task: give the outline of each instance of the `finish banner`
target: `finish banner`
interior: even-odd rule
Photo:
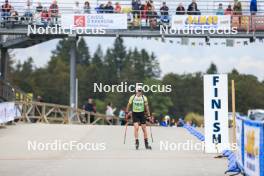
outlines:
[[[221,153],[222,151],[230,148],[228,132],[228,80],[226,74],[214,74],[210,75],[204,75],[204,113],[205,135],[205,153]]]
[[[90,29],[127,29],[127,14],[62,14],[61,19],[61,24],[63,29],[75,29],[79,28]]]
[[[231,16],[225,15],[173,15],[172,18],[171,22],[171,26],[173,29],[184,30],[207,30],[211,29],[218,30],[229,30],[231,27]]]

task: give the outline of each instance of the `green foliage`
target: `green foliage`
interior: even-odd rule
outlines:
[[[154,53],[148,53],[145,49],[139,50],[135,48],[127,50],[125,46],[122,38],[117,38],[112,47],[103,52],[100,44],[94,54],[90,54],[86,41],[82,38],[78,41],[77,50],[77,77],[79,81],[79,100],[78,104],[80,108],[87,101],[88,97],[94,97],[98,112],[104,113],[106,108],[107,103],[112,102],[118,111],[121,108],[126,107],[128,100],[132,93],[116,93],[94,92],[94,83],[110,84],[118,84],[121,82],[128,82],[128,84],[134,84],[138,82],[142,82],[149,85],[155,84],[162,85],[172,85],[172,92],[164,93],[146,93],[149,101],[151,111],[158,116],[161,114],[168,114],[174,118],[182,117],[191,112],[203,114],[203,73],[199,72],[190,74],[177,74],[171,73],[166,75],[160,79],[160,69],[158,61]],[[46,102],[62,104],[69,104],[69,65],[70,57],[69,53],[70,49],[73,45],[73,41],[69,39],[63,39],[58,42],[56,49],[53,52],[50,60],[47,65],[41,68],[35,68],[31,57],[23,63],[18,63],[11,69],[9,77],[14,84],[26,92],[32,92],[35,96],[39,95],[43,97]],[[238,112],[246,113],[248,109],[255,108],[264,108],[264,81],[260,82],[255,76],[242,74],[234,69],[229,75],[229,111],[231,111],[231,80],[234,79],[236,86],[236,106]],[[218,73],[216,65],[213,62],[209,67],[206,72],[212,74]]]
[[[192,123],[194,123],[196,126],[201,127],[203,125],[204,121],[204,120],[203,116],[200,115],[196,113],[192,112],[191,112],[186,115],[184,120],[187,122]]]
[[[217,66],[213,63],[212,62],[210,66],[207,70],[206,73],[209,74],[217,74],[218,73]]]

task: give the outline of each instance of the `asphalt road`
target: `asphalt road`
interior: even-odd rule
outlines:
[[[227,163],[226,159],[213,159],[214,155],[205,154],[201,151],[188,148],[187,144],[200,142],[183,128],[170,128],[152,127],[154,143],[149,140],[153,150],[148,152],[144,147],[142,137],[140,140],[140,148],[137,152],[134,148],[133,130],[131,126],[128,128],[126,144],[123,145],[124,127],[116,126],[99,126],[77,125],[35,124],[17,124],[19,125],[10,126],[0,129],[0,176],[97,176],[142,176],[173,176],[177,175],[182,176],[222,176],[227,167]],[[66,145],[70,146],[72,142],[72,151]],[[64,144],[64,148],[58,148]]]

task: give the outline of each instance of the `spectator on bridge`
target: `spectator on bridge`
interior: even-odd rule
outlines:
[[[83,10],[84,8],[84,13],[89,14],[91,13],[90,9],[91,11],[90,4],[87,0],[86,2],[85,0],[84,6]]]
[[[28,0],[25,8],[24,17],[23,19],[27,21],[32,21],[33,13],[33,9],[31,5],[31,2]]]
[[[257,11],[257,0],[251,0],[250,7],[250,9],[251,15],[256,15]]]
[[[163,1],[162,6],[160,9],[160,14],[163,16],[168,16],[169,14],[169,9],[167,5],[166,6],[166,2],[164,2]]]
[[[160,17],[161,22],[165,23],[169,23],[169,9],[167,5],[166,6],[166,2],[163,2],[161,9],[160,7],[161,19]]]
[[[115,13],[121,13],[122,7],[121,9],[121,5],[117,2],[115,4],[115,10],[114,8]]]
[[[41,3],[42,2],[38,2],[36,8],[36,13],[40,13],[39,14],[43,11],[43,7]]]
[[[178,7],[176,9],[176,15],[185,15],[185,9],[182,3],[180,3]]]
[[[41,25],[42,24],[41,19],[41,14],[43,10],[43,6],[42,6],[41,2],[38,2],[36,7],[35,8],[34,20],[36,21],[36,24],[40,24]]]
[[[140,15],[143,17],[145,16],[146,20],[146,24],[148,24],[149,20],[150,17],[154,15],[152,14],[155,9],[151,2],[152,1],[146,1],[145,5],[144,3],[144,8],[142,9],[144,14],[145,15]]]
[[[78,1],[77,2],[76,0],[75,5],[73,9],[73,12],[76,14],[81,14],[82,11],[80,5]]]
[[[19,15],[17,11],[13,9],[15,8],[12,7],[11,13],[11,17],[14,21],[18,21],[19,17]]]
[[[4,20],[8,20],[8,17],[10,17],[12,8],[12,6],[10,5],[8,0],[5,0],[5,2],[1,7],[1,16]]]
[[[224,15],[233,15],[233,10],[231,5],[228,5],[227,9],[225,10]]]
[[[240,1],[239,0],[235,0],[234,3],[233,10],[233,14],[236,15],[242,15],[242,5]]]
[[[139,18],[140,14],[141,3],[140,0],[132,0],[132,10],[133,18]]]
[[[48,10],[47,11],[47,7],[44,7],[41,13],[41,23],[45,26],[47,26],[49,24],[50,20],[50,14]]]
[[[141,15],[140,14],[141,18],[142,19],[146,19],[146,24],[147,22],[147,16],[148,6],[150,5],[147,0],[144,5],[143,3],[140,7],[140,11]]]
[[[57,24],[58,20],[59,12],[59,6],[58,8],[57,2],[58,1],[54,0],[53,1],[49,8],[49,11],[52,22]]]
[[[99,6],[95,8],[96,12],[99,13],[104,13],[105,4],[104,6],[104,4],[100,4]]]
[[[112,5],[112,3],[113,2],[109,1],[108,2],[106,5],[104,9],[105,11],[105,13],[114,13],[114,9]]]
[[[157,27],[157,17],[158,17],[157,13],[154,8],[154,6],[150,6],[148,7],[147,16],[148,21],[149,19],[149,24],[152,30],[153,29]]]
[[[216,15],[224,15],[224,11],[222,3],[219,3],[218,10],[217,8]]]
[[[188,6],[187,13],[189,15],[200,15],[201,14],[199,9],[198,8],[196,1],[197,0],[192,0],[192,3]]]

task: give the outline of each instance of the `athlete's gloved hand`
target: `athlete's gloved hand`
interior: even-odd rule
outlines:
[[[151,120],[151,116],[147,116],[147,119],[146,120],[150,122],[151,122],[152,118]]]

